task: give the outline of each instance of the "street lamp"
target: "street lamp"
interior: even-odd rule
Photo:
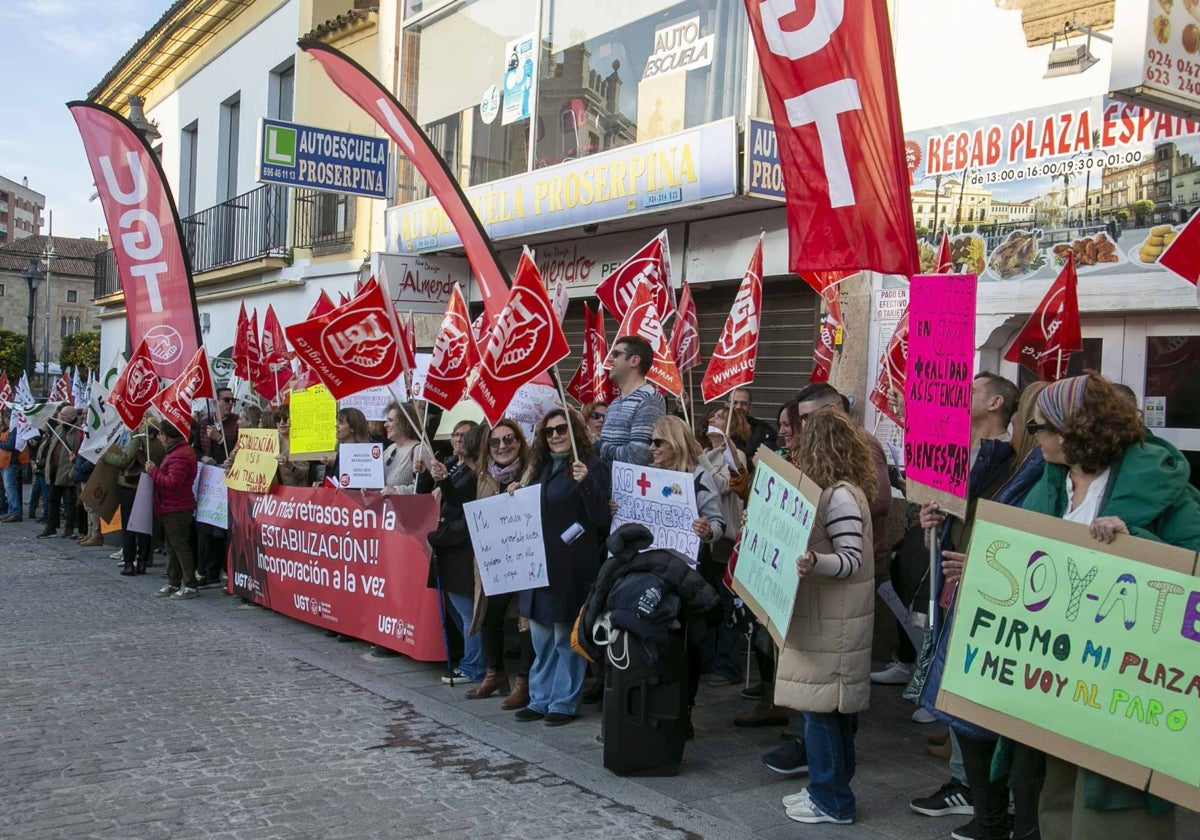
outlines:
[[[36,291],[42,280],[43,276],[38,267],[38,259],[31,259],[29,266],[21,275],[26,280],[28,291],[27,326],[27,340],[25,368],[28,375],[33,369],[34,323],[36,308]]]
[[[52,238],[48,238],[46,247],[42,255],[46,265],[45,280],[46,284],[45,293],[46,305],[43,368],[43,388],[46,395],[50,394],[49,378],[50,338],[51,308],[52,303],[51,296],[51,286],[52,264],[57,255]]]

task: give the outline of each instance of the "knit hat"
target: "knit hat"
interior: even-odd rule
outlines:
[[[1038,397],[1037,406],[1047,421],[1060,431],[1067,430],[1073,417],[1082,405],[1089,376],[1085,374],[1060,380],[1049,384]]]

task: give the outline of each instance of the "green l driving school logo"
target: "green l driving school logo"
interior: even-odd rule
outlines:
[[[280,125],[266,124],[264,128],[263,162],[270,165],[293,168],[296,164],[296,148],[297,132],[295,128]]]

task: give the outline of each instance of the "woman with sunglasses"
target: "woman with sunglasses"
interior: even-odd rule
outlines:
[[[385,465],[383,495],[410,495],[417,493],[417,465],[427,463],[433,456],[421,445],[417,430],[420,422],[416,409],[393,400],[387,407],[384,427],[389,445],[383,454]]]
[[[510,689],[504,657],[504,630],[510,607],[516,607],[517,599],[514,593],[486,596],[482,595],[478,586],[471,633],[480,632],[486,671],[480,684],[464,693],[470,699],[484,699],[499,691],[507,696],[501,704],[502,710],[524,709],[529,700],[528,677],[533,658],[533,649],[527,632],[520,632],[520,656],[519,671]],[[486,439],[487,449],[476,465],[476,499],[483,499],[505,492],[514,484],[518,484],[529,463],[529,448],[523,432],[514,420],[503,418],[495,425]]]
[[[586,432],[593,443],[598,440],[601,434],[607,413],[608,407],[607,403],[602,401],[595,401],[583,406],[582,415],[586,420]]]
[[[1097,372],[1091,372],[1049,384],[1038,397],[1033,417],[1025,430],[1039,442],[1046,465],[1041,478],[1024,501],[1023,508],[1088,526],[1092,538],[1107,544],[1121,533],[1200,551],[1200,494],[1189,484],[1190,464],[1172,444],[1155,437],[1147,437],[1138,409]],[[1039,806],[1039,821],[1044,837],[1121,837],[1154,838],[1175,836],[1173,807],[1162,799],[1052,756],[1044,756],[1044,779]],[[1031,747],[1019,747],[1011,753],[1013,773],[1038,763]]]
[[[544,720],[546,726],[560,726],[577,718],[587,662],[571,648],[571,627],[602,564],[610,519],[611,478],[607,463],[596,457],[581,414],[570,409],[570,425],[566,409],[557,408],[549,412],[538,426],[525,483],[540,487],[543,544],[545,548],[549,586],[520,592],[520,615],[528,620],[535,657],[529,677],[529,704],[515,714],[518,721]]]
[[[652,465],[664,469],[692,473],[699,516],[692,523],[693,532],[701,539],[701,560],[688,563],[697,569],[705,556],[711,556],[711,546],[725,535],[726,525],[716,484],[707,466],[700,461],[701,448],[685,421],[673,415],[666,415],[655,421],[650,446]],[[702,660],[702,641],[705,630],[703,623],[698,622],[688,628],[687,656],[688,660],[688,708],[694,705],[699,683]],[[689,719],[688,734],[692,736],[692,726]]]

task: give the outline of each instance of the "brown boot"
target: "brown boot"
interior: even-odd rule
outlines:
[[[735,727],[747,727],[786,726],[789,722],[788,714],[786,709],[775,705],[773,701],[773,683],[764,682],[762,695],[754,710],[737,716],[732,720]]]
[[[495,693],[508,683],[505,672],[494,669],[488,668],[484,677],[477,686],[464,692],[467,699],[484,699]]]
[[[528,677],[517,676],[513,683],[512,689],[504,701],[501,702],[501,709],[508,711],[520,709],[527,707],[529,702],[528,681]]]

